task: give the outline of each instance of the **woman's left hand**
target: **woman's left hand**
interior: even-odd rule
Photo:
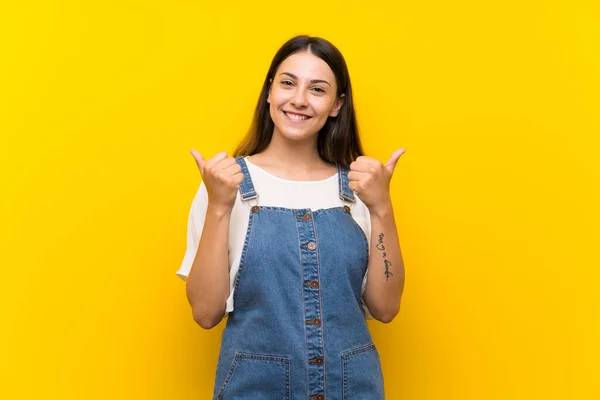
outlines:
[[[371,213],[376,213],[381,209],[391,205],[390,190],[390,182],[396,165],[401,155],[405,152],[404,147],[394,152],[385,165],[373,158],[365,156],[359,156],[355,161],[350,164],[350,171],[348,174],[349,186],[367,207]]]

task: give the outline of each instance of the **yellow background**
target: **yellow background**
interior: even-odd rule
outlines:
[[[211,395],[223,322],[210,332],[194,324],[185,296],[184,284],[175,274],[183,257],[188,210],[201,179],[189,150],[194,147],[207,156],[233,148],[249,125],[262,80],[276,49],[293,35],[304,33],[325,37],[338,46],[347,59],[355,91],[356,107],[367,154],[384,162],[396,148],[405,147],[391,184],[406,272],[406,286],[400,314],[391,324],[368,322],[381,355],[387,398],[407,400],[600,399],[599,183],[600,85],[600,7],[596,1],[537,1],[303,2],[96,1],[4,1],[0,4],[0,269],[0,399],[208,399]]]

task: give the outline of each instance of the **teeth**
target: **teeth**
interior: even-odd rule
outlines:
[[[296,115],[285,112],[285,115],[292,119],[297,120],[304,120],[309,118],[305,116]]]

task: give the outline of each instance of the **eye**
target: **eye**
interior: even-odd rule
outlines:
[[[279,83],[281,83],[285,86],[289,86],[294,84],[290,81],[288,80],[284,80]]]
[[[323,88],[319,87],[314,87],[313,89],[318,92],[321,93],[326,93],[326,92]]]

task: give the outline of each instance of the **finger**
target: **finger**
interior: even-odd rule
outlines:
[[[236,165],[238,165],[235,158],[233,157],[228,157],[218,162],[214,165],[215,169],[220,170],[225,170],[230,167]]]
[[[194,158],[197,165],[201,173],[202,174],[204,167],[204,166],[206,162],[203,157],[199,152],[194,149],[193,148],[190,152]]]
[[[224,151],[222,151],[213,156],[212,158],[207,161],[205,167],[207,168],[211,168],[219,162],[227,158],[227,153]]]
[[[233,176],[239,173],[241,173],[242,169],[240,165],[238,163],[234,162],[234,163],[224,168],[223,171],[226,176]],[[226,163],[227,160],[222,161]]]
[[[232,179],[233,178],[235,182],[237,187],[239,188],[244,179],[244,175],[243,173],[239,173],[234,175],[233,175]]]
[[[245,176],[241,173],[237,173],[231,176],[221,176],[220,182],[226,186],[230,188],[235,188],[237,189],[243,180]]]
[[[404,147],[401,149],[397,150],[393,153],[388,161],[385,166],[391,173],[393,173],[399,159],[405,151]]]
[[[359,160],[360,157],[355,161],[350,164],[350,170],[353,171],[365,173],[371,172],[372,166],[364,161],[365,160]]]
[[[356,193],[358,194],[360,190],[360,184],[356,181],[351,181],[348,183],[348,187]]]
[[[377,159],[367,156],[360,156],[355,160],[368,165],[375,166],[375,167],[379,165],[380,163]]]
[[[349,181],[359,181],[365,178],[368,174],[366,173],[355,171],[351,171],[348,173],[348,177]]]

